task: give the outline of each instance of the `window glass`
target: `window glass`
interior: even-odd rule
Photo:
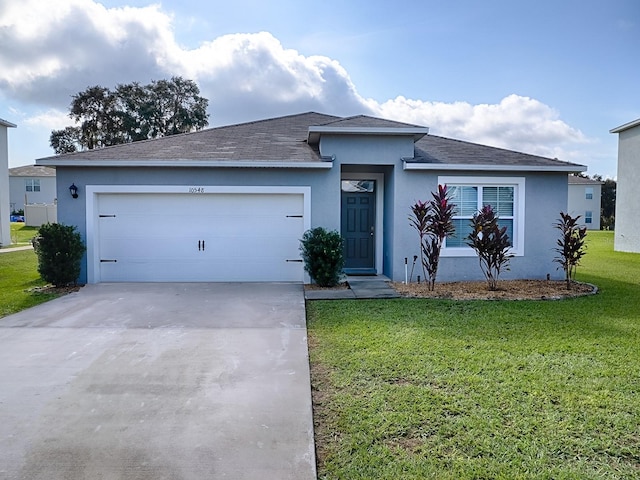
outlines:
[[[456,206],[454,212],[454,216],[469,216],[469,219],[478,209],[478,187],[472,186],[453,186],[449,189],[451,200]]]
[[[40,190],[40,179],[27,179],[25,180],[26,190],[28,192],[39,192]]]
[[[593,199],[593,188],[591,187],[586,187],[585,190],[585,198],[589,200]]]
[[[342,191],[347,192],[366,192],[370,193],[374,192],[375,186],[375,180],[341,180],[341,187]]]
[[[467,238],[471,232],[471,221],[473,217],[483,206],[490,205],[499,218],[498,223],[501,228],[506,226],[506,233],[509,237],[512,246],[517,245],[516,218],[516,187],[512,185],[462,185],[448,184],[449,193],[452,203],[455,204],[453,222],[455,230],[454,236],[447,237],[445,241],[445,249],[458,248],[470,248],[467,244]]]
[[[514,209],[514,187],[498,186],[500,187],[483,187],[483,206],[487,205],[491,205],[494,211],[499,217],[512,216]]]
[[[446,238],[446,246],[450,248],[454,248],[467,247],[467,238],[471,231],[470,219],[465,218],[463,219],[459,218],[457,219],[453,219],[453,224],[455,228],[455,235]]]
[[[591,224],[592,222],[592,218],[593,216],[592,211],[586,211],[585,216],[585,223],[587,224]]]

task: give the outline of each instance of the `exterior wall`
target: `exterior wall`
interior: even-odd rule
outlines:
[[[374,174],[383,180],[384,194],[382,209],[382,225],[377,226],[377,246],[381,245],[381,265],[377,264],[378,271],[397,281],[404,281],[404,259],[419,255],[418,233],[409,225],[410,206],[417,200],[430,200],[431,192],[436,190],[439,176],[464,176],[464,172],[404,170],[401,158],[413,155],[413,139],[400,137],[330,136],[322,139],[321,148],[322,154],[336,158],[331,169],[252,168],[91,168],[57,167],[58,222],[75,226],[86,240],[86,185],[161,185],[210,186],[311,186],[311,227],[321,226],[331,230],[340,230],[340,181],[342,176]],[[567,208],[567,173],[479,172],[467,176],[478,177],[525,177],[525,208],[524,255],[511,259],[511,270],[503,273],[502,278],[546,278],[547,274],[556,279],[562,279],[562,274],[553,262],[557,230],[552,227],[561,212]],[[442,257],[438,274],[438,281],[483,280],[476,256],[462,257]],[[79,187],[79,199],[72,199],[67,188],[72,183]],[[85,256],[80,282],[86,282],[87,272]],[[413,280],[421,270],[420,265],[416,265]]]
[[[525,176],[525,215],[524,256],[518,256],[511,259],[511,269],[502,273],[501,279],[545,279],[548,273],[552,279],[563,279],[562,272],[557,270],[556,265],[553,261],[554,254],[553,250],[558,234],[553,225],[559,217],[559,212],[567,208],[567,181],[565,173],[501,173],[482,172],[469,176],[496,177]],[[398,281],[404,279],[404,257],[412,258],[420,253],[418,234],[409,224],[410,207],[417,200],[425,201],[431,199],[431,192],[437,190],[438,176],[465,176],[460,172],[404,171],[396,172],[395,199],[395,222],[393,262],[393,279]],[[437,281],[484,280],[483,274],[478,265],[478,258],[474,255],[463,257],[441,257]],[[423,276],[419,264],[415,269]]]
[[[8,162],[8,127],[0,122],[0,246],[11,245],[9,197]]]
[[[601,194],[602,186],[596,183],[594,184],[568,184],[568,195],[567,212],[574,217],[580,214],[579,224],[584,227],[591,230],[599,230],[601,222]],[[592,211],[592,222],[589,224],[585,223],[586,211]],[[586,199],[586,188],[593,188],[593,199]]]
[[[342,165],[350,164],[379,165],[400,165],[400,159],[407,157],[413,158],[414,152],[414,143],[412,137],[388,136],[372,136],[356,135],[352,136],[338,135],[326,135],[321,138],[320,147],[320,153],[324,156],[335,155],[336,162]]]
[[[341,176],[361,175],[364,180],[371,174],[382,175],[384,192],[383,205],[376,205],[377,209],[382,208],[382,225],[377,225],[376,241],[378,249],[382,248],[380,259],[376,261],[377,271],[391,278],[393,276],[395,235],[395,225],[396,213],[394,207],[395,203],[394,199],[396,186],[395,181],[396,170],[401,167],[401,158],[413,156],[414,150],[414,143],[412,137],[384,136],[354,136],[326,135],[321,138],[320,149],[322,155],[330,156],[334,155],[336,159],[334,163],[339,167]],[[340,194],[338,185],[338,197]]]
[[[196,168],[130,168],[122,169],[57,167],[58,203],[58,222],[75,226],[85,242],[87,234],[86,227],[86,185],[174,185],[197,186],[311,186],[311,215],[312,227],[321,226],[331,230],[340,230],[340,187],[339,168],[334,167],[331,169],[277,169],[273,168],[253,169],[238,168],[220,169]],[[87,283],[87,261],[85,253],[82,263],[82,268],[79,283]],[[79,189],[79,199],[73,199],[68,192],[68,186],[74,183]]]
[[[640,183],[640,125],[619,133],[616,208],[614,243],[614,250],[619,251],[640,253],[640,222],[638,214],[640,210],[640,193],[637,187]]]
[[[57,198],[56,183],[56,177],[34,177],[12,176],[9,178],[10,190],[10,200],[11,208],[15,210],[24,209],[25,203],[25,194],[28,204],[54,204]],[[26,192],[26,179],[40,179],[40,192]]]

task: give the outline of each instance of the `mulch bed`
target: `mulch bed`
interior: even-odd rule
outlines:
[[[62,286],[58,287],[51,285],[48,285],[40,287],[35,287],[28,290],[29,292],[39,294],[56,294],[62,296],[74,292],[79,291],[83,285],[74,285]]]
[[[436,283],[434,291],[429,291],[427,284],[423,283],[392,283],[393,288],[404,297],[468,300],[555,300],[582,296],[597,293],[597,289],[594,285],[578,282],[572,282],[568,290],[565,281],[539,280],[499,280],[497,291],[490,291],[486,282],[464,282]]]

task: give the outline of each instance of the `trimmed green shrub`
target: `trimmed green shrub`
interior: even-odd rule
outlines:
[[[343,247],[343,240],[340,234],[336,231],[328,231],[321,227],[317,227],[305,232],[302,239],[300,248],[304,264],[304,268],[318,285],[324,287],[332,287],[338,285],[344,264]]]
[[[73,283],[75,284],[80,273],[80,262],[85,250],[80,234],[75,231],[75,227],[56,223],[48,223],[41,226],[36,237],[32,241],[35,252],[38,257],[38,271],[44,280],[56,286],[63,286]]]

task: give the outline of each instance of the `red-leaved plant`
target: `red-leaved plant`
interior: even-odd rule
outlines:
[[[431,192],[433,198],[428,202],[417,201],[411,208],[413,216],[409,218],[410,224],[419,232],[420,246],[420,255],[422,267],[429,290],[434,290],[442,245],[446,237],[452,235],[455,231],[452,219],[455,206],[450,201],[446,185],[438,185],[438,193]]]
[[[490,205],[484,205],[480,211],[476,213],[471,221],[472,231],[467,238],[467,244],[475,250],[478,256],[481,269],[487,281],[489,290],[493,291],[497,290],[497,285],[499,276],[502,270],[509,270],[510,258],[514,256],[508,252],[511,246],[510,240],[506,232],[506,227],[499,227],[498,222],[498,217],[495,213]]]
[[[557,241],[558,246],[554,249],[559,255],[554,258],[554,262],[559,263],[565,273],[566,287],[570,290],[571,282],[575,276],[575,272],[580,260],[585,253],[585,239],[587,232],[587,228],[578,226],[578,220],[581,216],[573,217],[560,211],[561,217],[554,226],[561,231],[561,236]]]

